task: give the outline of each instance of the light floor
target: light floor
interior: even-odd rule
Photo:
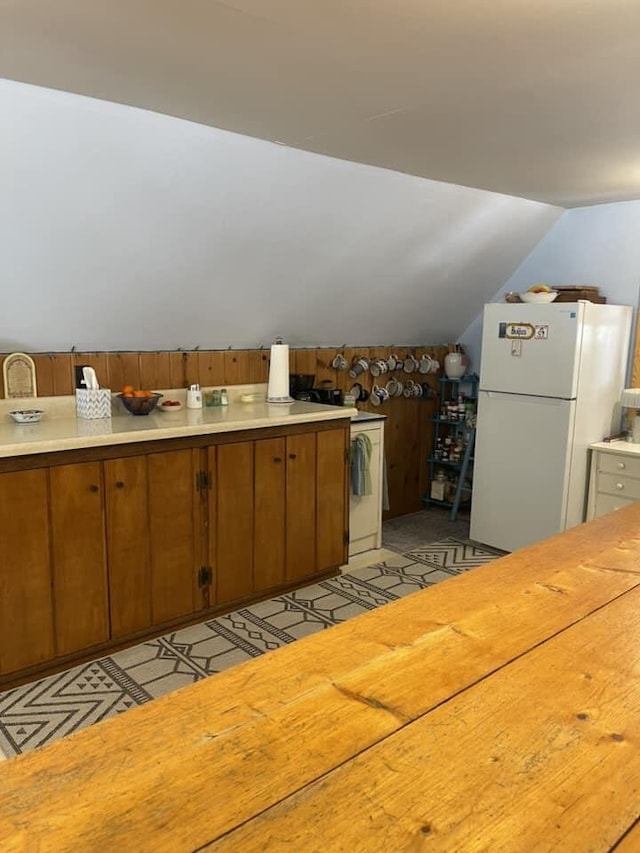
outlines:
[[[468,540],[468,521],[463,518],[453,523],[438,509],[430,509],[388,522],[383,527],[383,550],[372,564],[369,558],[352,560],[341,576],[297,590],[208,621],[188,627],[0,694],[0,756],[10,757],[25,752],[223,670],[423,588],[452,577],[479,564],[493,561],[500,553]]]

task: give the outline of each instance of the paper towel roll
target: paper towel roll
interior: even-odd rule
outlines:
[[[292,399],[289,393],[289,347],[281,339],[277,339],[271,347],[270,356],[270,364],[267,394],[266,401],[272,403],[291,403]]]

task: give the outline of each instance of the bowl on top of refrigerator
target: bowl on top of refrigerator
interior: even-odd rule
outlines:
[[[526,303],[551,303],[556,299],[558,292],[553,290],[546,285],[534,285],[525,292],[521,293],[520,296],[521,300]]]

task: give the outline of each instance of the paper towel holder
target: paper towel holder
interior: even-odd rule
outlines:
[[[289,392],[289,353],[288,346],[281,337],[276,337],[270,351],[270,363],[266,402],[271,403],[290,403],[294,402]]]

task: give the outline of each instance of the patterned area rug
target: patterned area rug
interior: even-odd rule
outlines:
[[[456,575],[473,567],[496,559],[501,553],[454,538],[448,538],[402,554],[391,555],[382,562],[365,567],[206,622],[185,628],[95,661],[0,694],[0,752],[9,757],[30,750],[242,662]]]

